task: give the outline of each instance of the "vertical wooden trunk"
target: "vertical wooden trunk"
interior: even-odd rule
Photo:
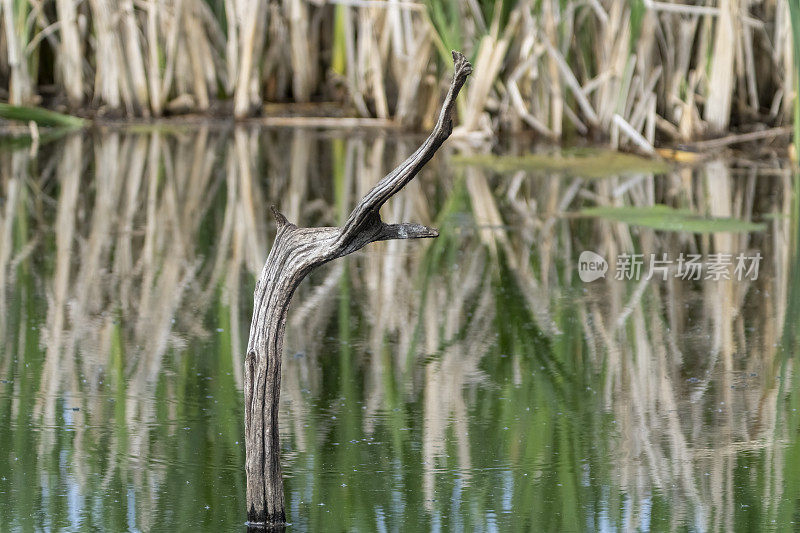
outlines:
[[[265,337],[267,349],[249,347],[245,360],[245,415],[247,496],[248,522],[253,525],[285,522],[280,460],[280,447],[278,427],[278,413],[280,394],[282,340],[286,312],[284,308],[276,320],[270,320],[265,329],[259,331],[259,335]],[[261,289],[262,294],[267,291]]]
[[[331,260],[351,253],[372,242],[393,239],[436,238],[438,231],[416,223],[385,224],[379,216],[380,207],[416,175],[452,132],[452,113],[456,97],[473,68],[463,55],[453,51],[455,74],[434,130],[420,148],[362,198],[343,227],[300,228],[290,223],[276,209],[272,209],[278,225],[275,241],[256,285],[254,300],[254,309],[245,363],[245,430],[248,524],[251,529],[268,528],[272,529],[285,523],[284,498],[281,474],[278,418],[283,342],[288,306],[296,287],[312,269]]]
[[[254,297],[254,309],[245,364],[245,428],[248,523],[252,526],[259,527],[270,524],[280,524],[285,522],[284,500],[280,459],[280,446],[278,420],[283,342],[288,306],[295,288],[305,275],[303,265],[287,242],[292,240],[286,236],[292,229],[280,224],[276,240],[257,282]]]

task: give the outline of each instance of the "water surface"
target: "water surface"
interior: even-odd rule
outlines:
[[[451,164],[452,145],[382,211],[386,221],[418,221],[441,229],[438,240],[379,242],[317,271],[299,288],[289,315],[282,385],[281,425],[288,519],[296,531],[554,531],[791,529],[800,507],[800,382],[793,371],[800,320],[797,183],[783,161],[716,160],[659,174],[641,168],[590,178],[524,167]],[[370,186],[415,149],[419,139],[319,131],[197,128],[172,132],[106,131],[68,136],[33,150],[26,146],[0,151],[0,530],[244,530],[242,371],[255,281],[275,233],[268,207],[275,203],[291,221],[305,225],[336,225]],[[759,253],[764,257],[755,280],[615,280],[613,264],[606,277],[586,284],[577,276],[578,256],[588,249],[610,259],[621,253],[665,254]],[[755,230],[726,234],[724,225],[663,227],[580,214],[593,207],[652,208],[661,203],[694,215],[755,223]]]

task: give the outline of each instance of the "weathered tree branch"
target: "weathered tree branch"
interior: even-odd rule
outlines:
[[[345,242],[354,237],[369,221],[371,215],[376,214],[382,205],[410,181],[432,157],[445,140],[449,137],[452,131],[452,114],[457,95],[472,71],[472,66],[461,53],[453,51],[454,67],[454,76],[444,102],[436,125],[426,141],[407,159],[393,171],[382,179],[377,185],[367,193],[353,210],[343,228],[340,240]]]
[[[373,241],[438,237],[437,230],[415,223],[385,224],[379,216],[380,207],[411,180],[431,158],[452,132],[452,114],[457,96],[473,68],[463,55],[454,51],[454,75],[436,125],[429,137],[408,159],[386,176],[361,199],[342,228],[334,227],[301,228],[291,223],[273,206],[272,211],[278,227],[274,244],[256,284],[253,315],[245,363],[245,432],[248,523],[253,528],[285,523],[284,501],[280,462],[280,446],[278,428],[278,412],[281,372],[281,360],[287,309],[294,291],[305,276],[313,269],[331,260],[352,253]]]

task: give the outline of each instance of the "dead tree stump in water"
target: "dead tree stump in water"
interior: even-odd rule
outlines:
[[[278,415],[283,341],[288,306],[293,293],[303,278],[313,269],[327,262],[354,252],[371,242],[394,239],[430,238],[438,236],[438,231],[416,223],[385,224],[378,215],[381,206],[411,180],[431,158],[452,132],[452,114],[456,98],[473,68],[464,56],[454,51],[454,75],[436,125],[430,135],[420,148],[365,195],[354,209],[343,227],[300,228],[290,222],[273,207],[272,211],[277,222],[277,234],[265,265],[256,283],[253,314],[245,364],[245,430],[248,524],[252,527],[267,527],[285,522],[284,497],[281,472]]]

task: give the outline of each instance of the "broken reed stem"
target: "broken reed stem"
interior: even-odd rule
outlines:
[[[343,227],[302,228],[290,223],[276,208],[272,208],[277,224],[276,238],[255,287],[254,308],[245,363],[245,432],[248,524],[252,529],[285,523],[284,497],[281,473],[278,413],[281,376],[281,361],[287,310],[294,291],[305,276],[315,268],[329,261],[349,254],[372,242],[383,240],[438,237],[437,230],[415,223],[385,224],[378,215],[381,206],[404,187],[422,169],[452,132],[452,117],[457,95],[472,71],[472,66],[461,53],[453,51],[454,75],[435,127],[425,142],[406,160],[371,189],[356,206]]]

